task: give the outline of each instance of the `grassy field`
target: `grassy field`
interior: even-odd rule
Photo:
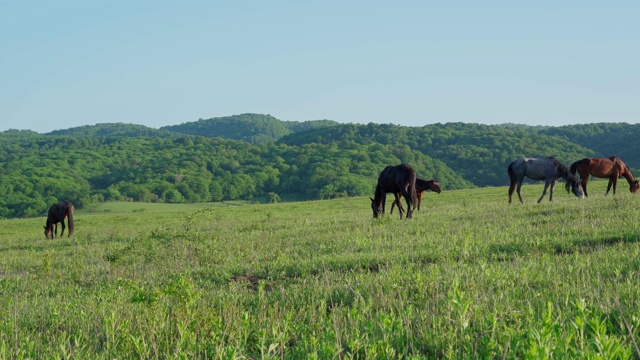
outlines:
[[[226,203],[177,205],[128,203],[102,204],[75,212],[75,236],[46,240],[43,233],[44,218],[0,220],[0,359],[41,358],[107,359],[154,358],[200,358],[223,359],[248,358],[507,358],[561,358],[626,359],[640,356],[636,343],[640,342],[640,197],[629,193],[625,181],[620,184],[617,196],[603,197],[606,182],[591,182],[590,198],[579,200],[558,186],[554,202],[535,203],[543,188],[539,185],[524,185],[525,204],[507,204],[506,187],[427,193],[420,211],[410,220],[399,220],[395,213],[374,221],[368,198],[273,204]]]

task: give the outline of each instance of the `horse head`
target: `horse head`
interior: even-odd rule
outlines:
[[[373,213],[373,217],[376,218],[383,212],[382,208],[382,204],[380,201],[377,205],[376,202],[373,198],[370,198],[371,202],[371,206]]]
[[[640,190],[640,186],[639,182],[640,180],[634,180],[630,185],[630,191],[633,193],[635,193],[639,191]]]
[[[439,194],[443,191],[442,190],[439,184],[436,180],[433,180],[430,187],[430,190]]]
[[[53,240],[53,232],[52,228],[48,228],[45,224],[44,228],[44,232],[45,236],[47,239],[52,238]]]
[[[570,176],[566,182],[565,187],[568,193],[570,191],[569,189],[571,188],[571,192],[576,196],[580,198],[584,198],[584,191],[579,179],[573,176]]]

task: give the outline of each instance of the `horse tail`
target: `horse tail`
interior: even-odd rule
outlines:
[[[512,193],[513,189],[515,186],[517,182],[517,178],[514,170],[513,169],[513,163],[514,165],[513,161],[508,167],[508,173],[510,180],[510,187],[509,192]]]
[[[74,220],[73,216],[74,212],[74,207],[72,203],[67,201],[67,213],[69,230],[68,231],[68,236],[69,236],[73,235],[74,231]]]
[[[416,187],[416,181],[417,177],[415,172],[412,172],[410,181],[411,181],[410,191],[410,195],[413,209],[414,208],[416,208],[418,204],[418,199]]]

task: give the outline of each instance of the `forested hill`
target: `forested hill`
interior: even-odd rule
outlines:
[[[640,170],[640,128],[640,124],[614,123],[597,123],[595,124],[542,128],[539,133],[561,137],[595,151],[600,156],[607,156],[616,155],[622,158],[630,167]]]
[[[175,137],[181,135],[174,132],[160,129],[160,130],[141,125],[120,123],[101,123],[94,125],[88,125],[66,129],[53,131],[47,134],[50,135],[61,135],[93,137],[102,136],[127,137]]]
[[[478,186],[489,186],[504,185],[507,180],[505,170],[509,163],[518,157],[539,157],[554,156],[564,163],[572,162],[585,157],[597,156],[598,152],[571,141],[564,136],[552,135],[538,127],[518,126],[492,126],[475,124],[450,123],[429,125],[422,127],[409,127],[389,124],[385,125],[371,124],[365,125],[349,124],[288,135],[280,139],[279,143],[295,146],[311,143],[329,144],[338,141],[353,141],[361,144],[376,143],[388,145],[401,145],[428,155],[445,163],[463,177]]]
[[[482,186],[500,186],[509,183],[505,168],[514,159],[527,156],[554,156],[567,165],[584,157],[619,155],[635,173],[640,173],[640,154],[636,140],[640,134],[640,125],[619,124],[594,124],[557,127],[535,127],[519,125],[488,125],[452,123],[410,127],[386,124],[340,124],[328,120],[297,122],[281,121],[268,115],[245,114],[204,120],[156,129],[130,124],[100,124],[41,134],[30,131],[11,130],[0,133],[0,218],[43,215],[49,205],[65,197],[80,207],[100,201],[201,202],[242,199],[250,200],[327,199],[336,197],[372,195],[378,173],[386,166],[406,162],[412,164],[421,178],[437,178],[445,190]]]
[[[200,119],[195,122],[189,122],[178,125],[162,127],[161,129],[184,134],[197,135],[208,137],[220,137],[231,139],[240,140],[256,144],[271,142],[275,141],[288,134],[319,128],[337,125],[337,122],[326,120],[320,120],[300,122],[292,121],[281,121],[269,115],[255,114],[242,114],[233,116],[204,119]]]
[[[406,161],[411,163],[422,178],[438,178],[446,189],[473,187],[472,183],[465,180],[440,161],[405,147],[376,144],[362,145],[350,142],[296,146],[269,144],[257,145],[235,140],[189,136],[173,138],[147,137],[104,137],[33,135],[23,137],[0,134],[0,218],[44,215],[47,208],[59,199],[69,199],[80,208],[90,203],[106,201],[187,202],[204,202],[262,197],[274,201],[280,199],[326,199],[338,197],[372,195],[378,173],[386,166]]]

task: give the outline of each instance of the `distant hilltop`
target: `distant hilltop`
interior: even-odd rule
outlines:
[[[219,137],[244,141],[256,144],[276,141],[282,137],[291,133],[337,125],[338,123],[330,120],[292,121],[282,121],[270,115],[254,114],[248,113],[237,115],[206,119],[174,125],[166,126],[156,129],[141,125],[120,123],[103,123],[95,125],[89,125],[54,131],[46,134],[52,135],[93,136],[127,136],[132,137],[147,136],[172,137],[183,134],[210,137]]]

